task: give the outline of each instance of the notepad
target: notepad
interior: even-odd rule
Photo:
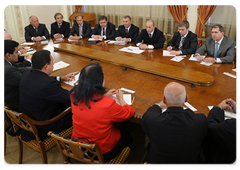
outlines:
[[[177,56],[175,55],[169,54],[174,51],[163,50],[163,56]]]
[[[140,53],[144,52],[144,50],[140,50],[139,47],[128,46],[130,47],[125,47],[119,50],[119,51],[128,52],[136,54],[142,54]]]
[[[71,64],[66,63],[62,61],[58,61],[60,62],[54,63],[54,67],[53,71],[55,71],[69,66]]]
[[[73,79],[70,81],[64,81],[62,82],[71,86],[74,86],[78,84],[79,77],[80,73],[79,73],[75,75],[75,79]]]
[[[132,95],[130,94],[123,94],[123,98],[125,102],[129,105],[132,105]],[[110,97],[113,98],[116,102],[116,103],[120,104],[116,96],[117,95],[114,95]]]

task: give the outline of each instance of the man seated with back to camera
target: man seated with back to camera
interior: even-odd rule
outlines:
[[[70,106],[70,91],[66,90],[61,87],[60,81],[68,81],[73,75],[70,74],[60,77],[49,76],[53,71],[53,58],[49,50],[41,50],[34,53],[32,57],[32,69],[27,71],[24,73],[20,82],[20,97],[19,110],[27,115],[31,118],[38,121],[43,121],[48,120],[58,115],[68,107]],[[72,126],[72,114],[70,113],[65,116],[59,120],[49,125],[37,126],[39,132],[39,136],[41,140],[42,140],[48,137],[47,134],[50,130],[57,133]],[[21,130],[22,140],[29,141],[35,139],[35,136],[31,133],[25,130]]]

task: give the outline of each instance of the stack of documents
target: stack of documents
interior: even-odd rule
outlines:
[[[53,71],[55,71],[69,66],[71,64],[66,63],[62,61],[58,61],[60,62],[54,63],[54,67]]]
[[[133,53],[138,54],[142,54],[140,53],[144,52],[144,50],[140,50],[139,47],[129,46],[130,47],[125,47],[119,50],[120,51]]]

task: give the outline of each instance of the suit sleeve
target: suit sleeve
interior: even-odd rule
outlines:
[[[230,138],[234,138],[234,134],[236,134],[236,120],[234,119],[230,119],[224,120],[224,111],[218,107],[215,106],[209,113],[207,120],[208,124],[208,132],[213,138],[222,143],[227,143],[227,142]]]
[[[142,36],[143,34],[143,29],[140,34],[138,36],[135,41],[135,45],[137,45],[137,44],[142,42],[143,38]]]
[[[137,27],[136,26],[133,34],[131,38],[131,42],[135,42],[136,39],[139,35],[139,28]]]
[[[195,54],[197,54],[204,55],[207,51],[207,44],[206,46],[207,42],[208,41],[210,40],[206,39],[206,41],[203,45],[196,50]]]
[[[160,32],[160,34],[158,38],[158,42],[154,44],[153,43],[154,49],[156,49],[163,48],[164,44],[165,37],[164,37],[162,32]]]
[[[55,34],[56,34],[54,27],[54,26],[55,25],[51,24],[51,36],[53,39],[54,35]]]
[[[114,39],[115,37],[116,32],[115,29],[115,25],[112,24],[110,28],[110,34],[106,35],[106,39]]]
[[[91,24],[89,23],[87,23],[86,31],[85,32],[82,36],[82,38],[89,37],[90,37],[91,31]]]
[[[197,48],[198,43],[197,42],[197,35],[196,34],[192,34],[190,37],[189,42],[190,40],[190,47],[187,49],[182,49],[182,54],[185,54],[183,55],[188,54],[194,54]]]
[[[50,37],[49,32],[46,27],[44,23],[43,25],[44,29],[43,27],[44,31],[44,35],[46,38],[47,39]]]
[[[116,38],[120,36],[122,37],[121,32],[121,27],[119,25],[118,30],[116,33],[115,39]]]
[[[232,63],[234,61],[235,57],[235,48],[236,44],[234,41],[229,48],[225,50],[227,50],[227,55],[224,57],[220,57],[220,58],[223,64],[224,63]]]
[[[63,33],[64,37],[68,37],[70,32],[70,26],[69,22],[66,22],[66,27],[64,31],[64,35]]]
[[[25,29],[25,40],[28,41],[33,41],[31,39],[32,37],[30,31],[29,26],[26,26]]]
[[[94,29],[90,35],[90,36],[95,35],[100,35],[98,32],[98,28],[99,26],[98,25],[100,24],[97,24]]]
[[[174,46],[176,46],[176,42],[178,37],[177,38],[177,33],[174,33],[174,34],[171,40],[169,41],[168,46],[176,47]]]
[[[75,24],[74,24],[69,34],[69,38],[70,36],[74,36],[75,33],[77,33],[76,30]]]

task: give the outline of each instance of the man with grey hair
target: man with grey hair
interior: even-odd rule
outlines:
[[[197,59],[201,61],[205,61],[209,63],[231,63],[234,61],[236,53],[235,49],[236,45],[236,42],[224,35],[224,29],[220,24],[216,24],[212,26],[211,32],[212,36],[207,38],[205,42],[201,47],[197,49],[195,55]],[[207,53],[207,57],[203,56],[206,54],[204,53]]]
[[[141,121],[141,125],[149,139],[149,143],[144,161],[150,163],[200,163],[202,162],[199,155],[201,144],[204,138],[207,131],[207,123],[206,118],[204,114],[196,114],[189,109],[184,109],[183,106],[188,99],[185,87],[180,84],[175,82],[171,82],[165,87],[164,92],[164,96],[162,101],[150,107],[145,113]],[[167,109],[163,113],[162,109]]]
[[[33,15],[29,17],[30,24],[29,25],[25,27],[25,40],[28,41],[36,41],[36,42],[44,40],[49,38],[50,36],[49,37],[49,32],[46,27],[45,24],[41,24],[36,16]]]

